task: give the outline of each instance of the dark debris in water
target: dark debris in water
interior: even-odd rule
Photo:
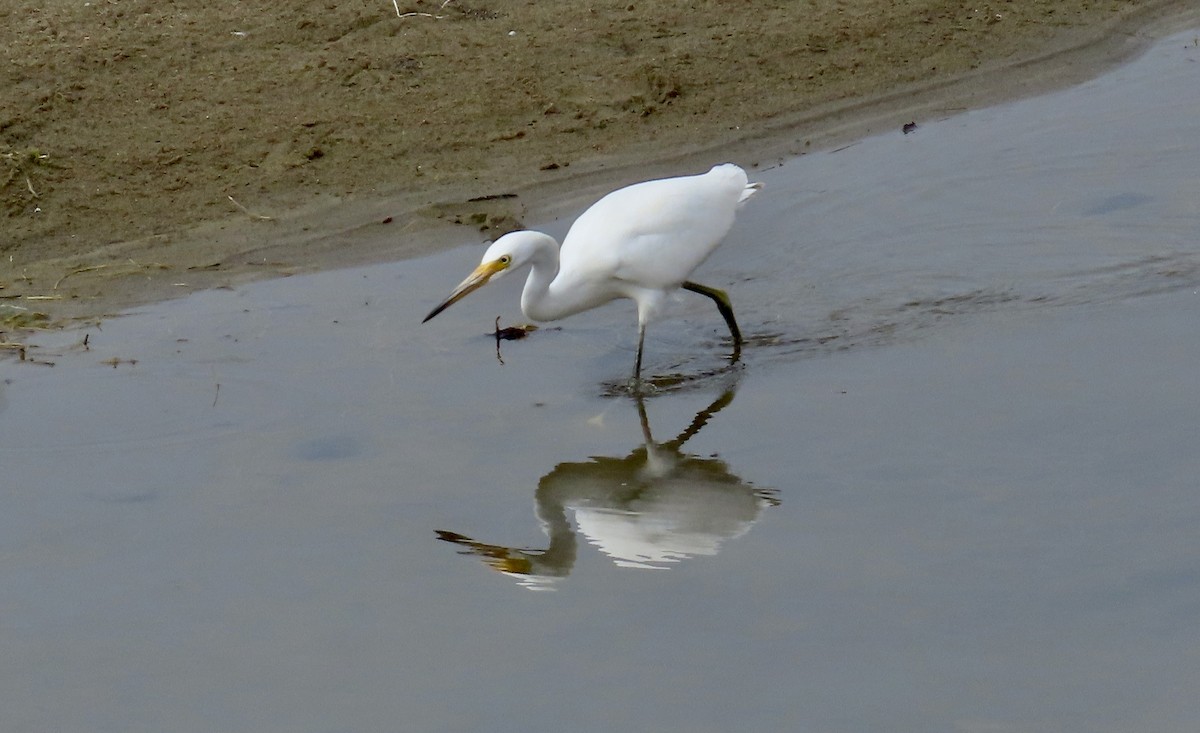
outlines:
[[[517,340],[525,338],[531,332],[537,330],[537,326],[533,324],[526,324],[501,328],[500,325],[500,318],[498,315],[495,320],[495,329],[492,335],[498,340]]]
[[[505,364],[501,351],[501,341],[508,341],[519,340],[527,337],[533,331],[538,330],[538,326],[531,324],[526,324],[501,328],[500,324],[500,315],[495,318],[494,332],[490,335],[494,336],[496,345],[496,357],[500,364]]]

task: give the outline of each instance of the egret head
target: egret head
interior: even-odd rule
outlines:
[[[422,322],[428,321],[459,300],[492,281],[501,277],[508,271],[519,268],[527,262],[532,255],[531,237],[525,235],[546,236],[535,232],[520,231],[507,234],[499,238],[487,249],[478,267],[450,293],[448,297],[425,317]]]

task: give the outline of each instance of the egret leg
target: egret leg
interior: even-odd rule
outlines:
[[[645,324],[639,322],[639,335],[637,353],[635,363],[634,381],[640,383],[640,373],[642,361],[645,330]]]
[[[728,295],[722,290],[706,286],[690,281],[682,282],[682,288],[708,297],[715,302],[720,313],[728,325],[734,343],[735,353],[740,353],[740,348],[742,344],[742,335],[736,322]]]

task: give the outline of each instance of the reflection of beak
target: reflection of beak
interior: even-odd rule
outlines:
[[[436,530],[439,539],[470,548],[460,552],[478,556],[491,568],[502,573],[516,575],[530,575],[532,571],[532,563],[529,557],[523,552],[519,550],[502,546],[482,543],[456,533],[442,530]]]
[[[422,323],[429,321],[451,305],[488,283],[491,278],[498,272],[505,269],[505,264],[499,260],[481,263],[463,282],[459,284],[443,302],[436,307],[423,319]]]

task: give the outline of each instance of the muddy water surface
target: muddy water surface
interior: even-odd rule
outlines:
[[[496,315],[515,320],[520,282],[502,281],[421,327],[417,322],[479,258],[474,246],[427,259],[269,282],[146,308],[85,331],[46,336],[36,355],[55,367],[5,362],[0,390],[0,701],[7,731],[942,730],[1191,731],[1200,714],[1192,683],[1200,674],[1199,452],[1200,364],[1200,56],[1191,33],[1165,41],[1140,60],[1074,90],[919,125],[754,172],[767,185],[698,279],[728,288],[750,343],[737,367],[724,361],[723,325],[707,300],[685,298],[648,336],[647,369],[683,381],[640,402],[622,391],[635,349],[632,305],[614,305],[500,347],[487,334]]]

